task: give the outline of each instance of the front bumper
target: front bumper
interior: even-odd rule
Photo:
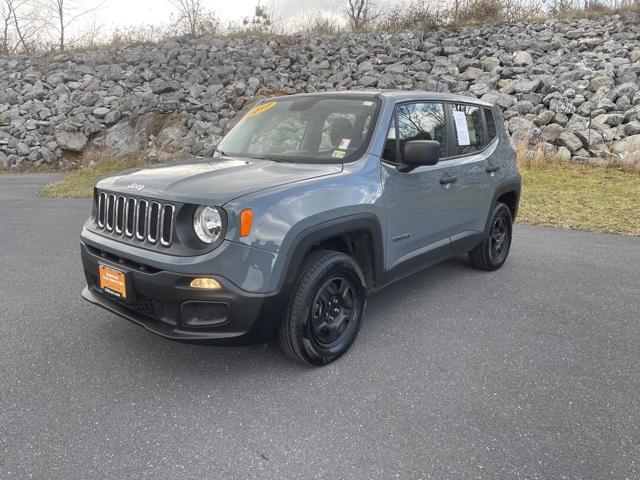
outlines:
[[[82,293],[84,299],[116,314],[152,332],[168,339],[185,342],[227,345],[240,345],[269,342],[275,333],[283,307],[278,294],[269,295],[245,292],[223,278],[214,276],[223,286],[219,290],[201,290],[188,287],[190,280],[200,274],[189,275],[161,270],[133,262],[81,242],[81,256],[87,284]],[[104,292],[99,285],[99,265],[105,265],[125,273],[127,287],[127,300],[118,299]]]

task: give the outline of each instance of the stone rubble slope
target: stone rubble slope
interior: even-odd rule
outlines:
[[[564,160],[637,162],[640,158],[640,15],[629,14],[568,21],[551,20],[417,32],[356,34],[315,37],[300,36],[181,39],[154,44],[63,54],[0,58],[0,166],[38,165],[61,165],[80,156],[92,154],[120,157],[143,154],[153,159],[164,160],[175,154],[207,155],[239,111],[264,95],[342,89],[414,89],[447,91],[481,98],[501,106],[515,146],[561,156]]]

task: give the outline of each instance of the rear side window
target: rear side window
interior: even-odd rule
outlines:
[[[459,155],[471,154],[480,150],[488,143],[484,140],[481,109],[477,106],[458,104],[452,104],[452,106],[456,144],[456,154]]]
[[[484,112],[487,129],[488,139],[487,143],[492,141],[497,135],[496,131],[496,127],[492,111],[485,107]]]

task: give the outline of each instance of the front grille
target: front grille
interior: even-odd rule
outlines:
[[[175,205],[148,200],[105,192],[99,192],[97,202],[97,224],[98,228],[113,234],[141,242],[147,242],[153,245],[158,244],[168,248],[172,243],[175,217]]]

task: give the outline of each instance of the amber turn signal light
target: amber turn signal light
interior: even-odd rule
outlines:
[[[210,278],[195,278],[190,282],[190,287],[194,288],[205,289],[221,289],[221,284],[217,280]]]
[[[245,237],[249,235],[252,226],[253,214],[252,209],[245,209],[241,211],[240,226],[240,237]]]

